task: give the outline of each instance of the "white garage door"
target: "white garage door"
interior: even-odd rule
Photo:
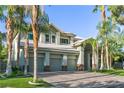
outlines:
[[[62,69],[61,65],[62,65],[61,59],[52,59],[54,58],[50,59],[50,70],[53,71],[61,71],[61,67]]]
[[[43,72],[44,70],[44,54],[38,54],[37,67],[38,68],[37,71],[39,72]],[[33,72],[34,71],[33,67],[34,69],[34,59],[33,54],[29,54],[29,72]]]
[[[44,59],[42,58],[38,58],[37,69],[38,67],[38,72],[43,72],[44,70]],[[33,67],[34,69],[34,60],[31,56],[29,59],[29,72],[33,72],[34,71]]]
[[[68,55],[68,60],[67,65],[68,71],[76,71],[76,67],[77,63],[76,59],[77,59],[76,55]]]
[[[51,54],[50,57],[50,70],[53,71],[61,71],[62,69],[62,56],[61,55]]]
[[[72,59],[68,59],[67,65],[68,71],[76,71],[76,60]]]

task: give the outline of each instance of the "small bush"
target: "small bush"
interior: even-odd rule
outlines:
[[[19,70],[20,69],[16,67],[12,67],[12,74],[9,76],[7,77],[13,77],[20,76],[24,76],[24,73],[23,72]]]

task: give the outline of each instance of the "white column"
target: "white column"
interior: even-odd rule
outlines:
[[[67,66],[67,55],[65,54],[63,55],[62,66]]]
[[[49,66],[50,65],[49,60],[50,60],[49,57],[50,53],[49,52],[45,52],[45,55],[44,66]]]
[[[17,45],[17,40],[14,40],[15,44],[13,45],[15,46],[13,50],[14,50],[14,61],[17,61],[17,48],[18,50]]]
[[[41,44],[45,43],[45,33],[41,32],[39,38],[40,45]]]
[[[17,40],[18,35],[18,33],[13,41],[14,45],[13,49],[14,53],[13,57],[14,59],[12,60],[17,61],[17,56],[18,46],[17,48],[18,44],[18,38]]]
[[[88,68],[89,71],[91,69],[90,62],[90,53],[88,53],[87,56]]]
[[[70,39],[70,44],[74,44],[73,43],[74,38],[72,36]]]
[[[80,46],[76,49],[80,51],[77,64],[81,64],[84,65],[84,48],[81,46]]]
[[[40,32],[39,39],[40,44],[42,41],[42,34]]]
[[[20,54],[19,61],[20,63],[19,64],[20,66],[24,66],[24,50],[22,49],[20,49]]]
[[[84,48],[81,46],[80,46],[76,49],[80,51],[77,63],[77,70],[80,71],[84,70]]]
[[[99,55],[98,44],[97,47],[97,52],[95,53],[96,59],[96,68],[98,71],[99,67]]]
[[[59,45],[60,45],[60,32],[57,32],[56,35],[56,44]]]

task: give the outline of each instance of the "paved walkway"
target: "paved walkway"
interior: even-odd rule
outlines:
[[[91,72],[85,72],[79,71],[81,72],[76,71],[78,72],[45,72],[40,74],[39,76],[46,81],[52,84],[56,87],[61,88],[124,88],[124,77],[120,76],[108,75],[99,73]]]

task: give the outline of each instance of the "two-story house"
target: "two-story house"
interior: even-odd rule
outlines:
[[[41,31],[39,35],[38,50],[38,72],[49,71],[70,71],[83,70],[87,70],[91,68],[91,47],[85,47],[81,46],[81,44],[84,40],[81,39],[76,37],[76,35],[72,33],[62,31],[55,26],[56,25],[50,24],[50,30],[48,31]],[[32,33],[29,33],[29,49],[28,54],[29,58],[28,63],[29,68],[29,72],[33,72],[33,37]],[[20,67],[23,67],[24,65],[24,43],[23,34],[21,34],[21,41],[20,58]],[[13,45],[13,49],[14,53],[13,57],[13,61],[16,61],[17,59],[17,42],[16,37],[15,37]]]

